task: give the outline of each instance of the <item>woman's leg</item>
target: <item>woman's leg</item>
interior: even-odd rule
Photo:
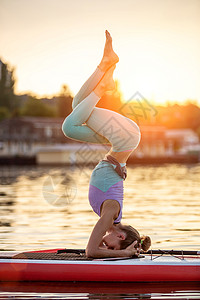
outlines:
[[[103,57],[100,63],[95,71],[85,83],[80,90],[73,100],[72,107],[74,109],[80,104],[82,100],[86,101],[91,106],[89,112],[88,111],[89,106],[85,105],[86,103],[77,110],[72,112],[71,115],[66,118],[64,122],[62,127],[63,131],[67,136],[77,140],[95,143],[109,144],[109,141],[104,137],[100,135],[94,131],[86,125],[82,125],[87,119],[91,113],[93,108],[99,100],[97,100],[95,95],[90,95],[95,88],[101,80],[104,75],[105,75],[106,71],[114,65],[120,60],[117,55],[114,51],[112,47],[112,39],[109,32],[106,30],[106,40]],[[83,109],[86,114],[87,115],[83,114]],[[84,98],[88,98],[89,96],[89,100]],[[76,128],[73,126],[77,126]],[[96,103],[95,98],[97,101]]]
[[[139,128],[136,123],[129,119],[113,111],[108,110],[95,107],[104,92],[114,87],[114,82],[112,78],[112,74],[115,68],[115,66],[109,69],[104,76],[100,82],[91,94],[87,96],[84,100],[77,105],[73,111],[65,120],[63,124],[63,131],[65,135],[73,139],[94,143],[101,143],[105,139],[108,144],[108,140],[113,146],[112,151],[116,152],[131,151],[135,149],[139,143],[140,139],[140,132]],[[86,122],[87,126],[82,124]]]
[[[101,96],[97,95],[94,91],[88,95],[88,96],[75,107],[71,114],[67,117],[63,123],[62,128],[63,131],[66,136],[73,139],[93,143],[102,143],[107,144],[110,142],[106,138],[100,135],[91,128],[90,129],[87,125],[83,125],[87,120],[90,116],[95,106],[98,102],[105,91],[112,90],[114,87],[114,82],[112,78],[115,67],[116,66],[112,66],[106,73],[103,77],[99,84],[103,87],[102,88]]]

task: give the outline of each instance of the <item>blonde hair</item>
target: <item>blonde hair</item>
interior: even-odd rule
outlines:
[[[120,247],[121,249],[125,249],[126,248],[135,241],[137,240],[138,243],[135,246],[135,248],[139,247],[139,244],[141,244],[141,246],[142,250],[146,251],[150,248],[151,244],[151,240],[149,236],[140,236],[139,232],[136,229],[129,225],[121,225],[120,223],[120,228],[124,233],[125,231],[126,236],[125,240],[121,240]]]

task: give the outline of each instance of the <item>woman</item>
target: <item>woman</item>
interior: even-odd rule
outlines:
[[[123,181],[126,177],[126,161],[134,149],[138,146],[140,139],[140,130],[136,123],[129,119],[113,111],[95,107],[98,102],[105,92],[113,90],[116,87],[113,79],[113,72],[119,59],[112,47],[112,39],[109,32],[106,29],[106,40],[103,57],[100,63],[95,71],[82,87],[76,96],[74,97],[72,105],[73,111],[65,120],[62,127],[64,134],[71,139],[93,143],[111,144],[112,147],[103,160],[94,169],[90,180],[89,195],[89,200],[93,209],[100,217],[91,234],[86,250],[86,255],[93,258],[112,257],[125,257],[139,254],[141,247],[145,252],[150,247],[151,241],[149,237],[141,237],[136,229],[130,226],[125,226],[121,224],[123,200]],[[115,130],[106,130],[106,124],[109,124],[109,127]]]

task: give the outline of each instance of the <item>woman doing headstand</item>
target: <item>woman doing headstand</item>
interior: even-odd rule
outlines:
[[[126,177],[126,162],[131,153],[138,145],[140,141],[140,132],[139,128],[135,122],[113,111],[96,107],[95,106],[106,91],[114,90],[115,86],[113,78],[113,72],[119,59],[112,47],[112,39],[109,32],[106,29],[106,40],[103,57],[100,63],[93,74],[84,84],[73,100],[72,106],[73,110],[63,123],[62,130],[67,137],[77,140],[92,143],[111,144],[112,147],[103,160],[100,161],[93,171],[91,176],[89,190],[89,201],[94,211],[100,218],[96,224],[91,234],[86,250],[86,256],[95,258],[104,257],[125,257],[139,254],[141,247],[145,252],[151,246],[151,239],[147,236],[140,236],[137,230],[133,227],[121,224],[123,200],[123,181]]]

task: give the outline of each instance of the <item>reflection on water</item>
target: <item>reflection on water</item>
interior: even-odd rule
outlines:
[[[41,282],[25,282],[21,283],[13,282],[2,282],[0,285],[0,299],[51,299],[94,299],[98,300],[103,299],[162,299],[200,299],[200,292],[198,283],[184,283],[184,287],[182,283],[162,283],[125,283],[117,282],[119,283],[106,282],[102,283],[90,282],[89,283],[83,282],[47,282],[49,283]]]
[[[0,293],[0,299],[11,299],[14,295],[14,299],[64,299],[130,299],[199,299],[200,295],[198,285],[198,283],[184,283],[184,291],[183,288],[182,283],[163,283],[162,285],[159,283],[120,283],[104,282],[104,284],[92,282],[87,283],[85,282],[74,283],[76,282],[67,283],[57,282],[38,282],[34,283],[26,282],[22,283],[10,282],[5,283],[0,283],[0,289],[3,293]]]
[[[1,250],[22,250],[56,248],[62,247],[77,248],[85,248],[90,233],[98,217],[93,213],[88,201],[88,187],[92,167],[47,167],[13,166],[0,168],[0,238]],[[173,164],[158,166],[128,166],[128,178],[124,183],[124,199],[123,222],[135,226],[142,233],[150,235],[153,241],[153,248],[170,249],[184,249],[199,250],[200,244],[200,165],[179,165]]]

